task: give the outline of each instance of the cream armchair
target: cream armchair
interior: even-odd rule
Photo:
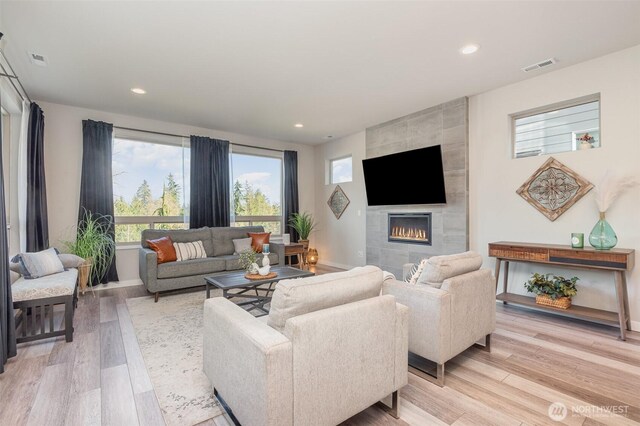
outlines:
[[[215,298],[206,300],[204,306],[204,370],[218,397],[224,401],[240,423],[245,426],[260,425],[336,425],[383,399],[391,399],[397,417],[397,391],[408,382],[408,309],[396,303],[392,296],[380,295],[383,278],[382,271],[372,265],[344,272],[293,280],[283,280],[275,286],[269,317],[256,318],[227,299]]]
[[[383,293],[395,296],[396,300],[409,308],[409,352],[436,363],[435,381],[425,374],[424,369],[410,357],[411,371],[429,379],[440,386],[444,385],[445,363],[480,340],[485,340],[484,349],[490,350],[490,337],[495,328],[495,281],[490,269],[479,269],[482,263],[482,258],[478,253],[467,252],[461,254],[433,257],[426,261],[418,283],[412,284],[395,280],[386,280],[383,286]]]

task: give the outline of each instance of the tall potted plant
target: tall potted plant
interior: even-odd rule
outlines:
[[[313,216],[306,212],[301,213],[292,213],[289,219],[289,226],[295,230],[299,235],[298,243],[302,243],[306,251],[307,247],[308,249],[309,241],[308,239],[311,232],[316,228],[317,224],[314,220]]]
[[[93,213],[84,209],[83,219],[78,225],[76,238],[75,241],[66,242],[66,248],[69,252],[85,259],[85,263],[79,268],[79,281],[80,287],[83,292],[86,287],[88,282],[97,283],[105,276],[110,266],[115,255],[115,242],[109,230],[113,224],[113,217]]]

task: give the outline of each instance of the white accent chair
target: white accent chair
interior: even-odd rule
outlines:
[[[395,280],[386,280],[383,286],[383,293],[395,296],[396,300],[409,308],[409,351],[418,357],[410,356],[410,371],[439,385],[444,386],[444,377],[445,363],[481,340],[486,339],[483,348],[490,351],[490,338],[495,328],[496,307],[495,302],[495,280],[491,271],[487,269],[481,269],[482,257],[473,251],[459,254],[433,257],[428,260],[417,283],[413,284]],[[436,375],[426,375],[420,357],[436,363]],[[405,265],[405,275],[413,264]]]
[[[275,286],[269,317],[256,318],[230,301],[221,297],[205,300],[204,307],[204,370],[214,389],[214,393],[226,403],[234,416],[243,426],[264,425],[336,425],[391,395],[393,414],[397,415],[397,391],[408,382],[408,309],[396,303],[392,296],[380,295],[383,279],[382,271],[372,265],[343,272],[293,280],[283,280]]]

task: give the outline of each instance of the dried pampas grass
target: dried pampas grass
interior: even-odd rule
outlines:
[[[621,176],[617,176],[612,170],[607,170],[595,188],[596,203],[600,212],[606,212],[618,196],[619,196],[626,190],[640,184],[638,177],[629,175]]]

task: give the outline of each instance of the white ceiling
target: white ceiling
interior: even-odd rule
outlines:
[[[0,2],[0,31],[4,33],[3,47],[32,98],[42,100],[277,139],[320,144],[326,135],[344,136],[376,124],[465,95],[472,95],[640,43],[640,1],[540,1],[340,2],[220,2],[6,1]],[[559,62],[546,70],[525,74],[519,68],[554,56]],[[29,63],[28,50],[48,56],[49,66],[44,68]],[[469,41],[482,45],[477,54],[462,57],[457,50]],[[140,86],[149,94],[135,97],[128,89]],[[305,123],[303,130],[292,127],[297,122]]]

